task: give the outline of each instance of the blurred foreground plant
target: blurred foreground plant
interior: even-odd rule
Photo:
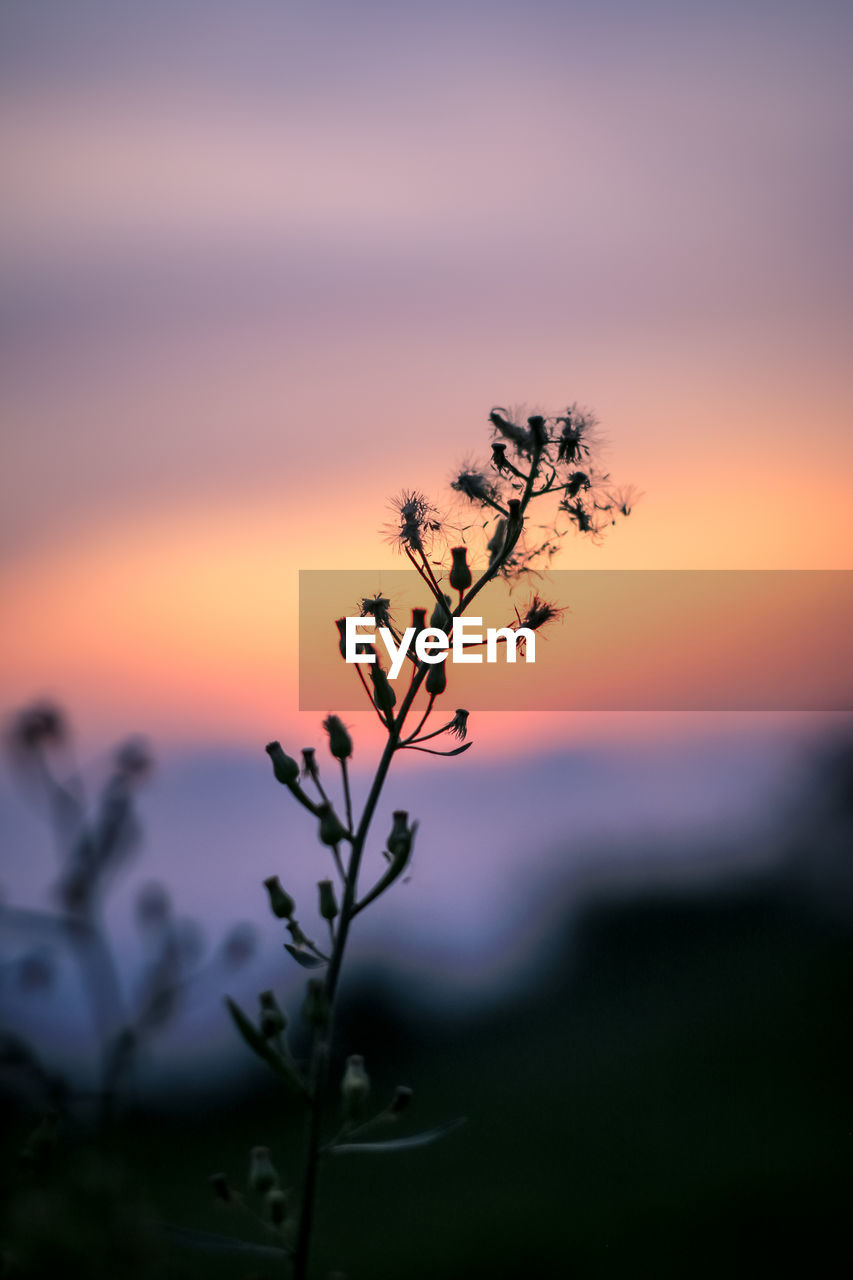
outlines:
[[[301,764],[276,741],[266,747],[276,778],[316,823],[317,840],[330,853],[330,876],[318,882],[317,911],[324,930],[317,943],[297,920],[297,905],[274,874],[265,881],[270,909],[287,930],[286,950],[299,965],[312,971],[301,1015],[311,1031],[308,1061],[298,1063],[288,1046],[286,1017],[271,990],[260,994],[258,1014],[252,1019],[229,999],[229,1011],[246,1044],[283,1082],[306,1110],[306,1132],[298,1197],[293,1209],[266,1147],[253,1150],[246,1198],[232,1188],[222,1173],[211,1180],[218,1197],[247,1209],[262,1221],[298,1280],[307,1276],[321,1158],[341,1154],[392,1153],[429,1144],[455,1128],[460,1120],[410,1137],[377,1140],[373,1135],[408,1109],[413,1093],[401,1085],[386,1106],[369,1111],[370,1080],[361,1055],[348,1055],[341,1080],[332,1079],[330,1052],[339,984],[351,928],[356,917],[397,882],[410,865],[418,825],[403,808],[395,811],[372,883],[366,889],[359,883],[377,806],[394,757],[407,749],[454,757],[467,750],[468,710],[458,708],[435,729],[427,725],[447,687],[446,659],[424,662],[408,651],[408,683],[399,697],[373,646],[361,641],[368,673],[354,665],[367,699],[387,738],[361,813],[354,815],[349,774],[353,745],[349,731],[337,715],[329,715],[323,725],[340,782],[340,801],[336,806],[322,778],[315,747],[303,749]],[[597,540],[618,517],[630,514],[632,492],[616,489],[596,467],[597,425],[593,416],[573,406],[560,416],[530,415],[523,424],[503,408],[491,411],[491,456],[487,464],[463,466],[451,484],[469,511],[479,512],[477,522],[456,529],[462,545],[445,548],[447,524],[430,501],[417,490],[404,490],[394,502],[396,521],[385,532],[419,574],[430,603],[411,612],[415,636],[429,626],[445,631],[498,576],[516,579],[548,561],[569,529]],[[535,594],[506,630],[533,633],[563,612]],[[360,615],[390,630],[398,647],[402,641],[389,600],[377,593],[360,601]],[[331,1135],[323,1135],[323,1110],[337,1092],[341,1116]],[[475,571],[469,564],[469,538],[486,567]],[[340,653],[345,655],[345,619],[337,619]],[[444,735],[457,738],[459,745],[439,749],[435,744]],[[545,521],[534,526],[529,516],[535,502]]]
[[[214,962],[232,970],[248,960],[255,948],[255,931],[245,924],[233,926],[215,961],[202,964],[200,931],[194,919],[176,916],[167,888],[153,880],[141,885],[135,896],[135,918],[149,957],[144,972],[133,982],[120,972],[105,916],[106,901],[118,875],[127,867],[141,842],[141,826],[137,811],[137,792],[154,765],[143,741],[129,738],[114,751],[104,780],[93,802],[75,759],[70,730],[61,712],[51,704],[36,704],[19,713],[8,728],[7,745],[12,765],[27,797],[50,826],[58,859],[58,874],[49,891],[50,905],[23,905],[4,897],[0,904],[0,932],[5,940],[1,977],[27,993],[52,986],[63,950],[75,960],[91,1016],[92,1038],[99,1066],[94,1089],[74,1088],[62,1070],[45,1069],[35,1048],[9,1029],[0,1035],[0,1069],[37,1091],[36,1107],[50,1106],[49,1117],[74,1102],[95,1099],[100,1125],[106,1124],[142,1046],[170,1023],[189,989]]]

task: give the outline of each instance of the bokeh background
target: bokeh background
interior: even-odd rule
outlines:
[[[105,916],[125,990],[136,991],[150,959],[137,908],[145,884],[167,884],[189,962],[208,965],[147,1045],[107,1174],[76,1112],[51,1189],[15,1201],[13,1248],[34,1274],[83,1251],[91,1274],[114,1274],[114,1240],[128,1239],[123,1268],[194,1275],[198,1258],[133,1227],[155,1219],[228,1234],[204,1181],[219,1166],[239,1181],[250,1145],[265,1140],[291,1169],[299,1130],[236,1043],[219,998],[275,985],[297,1019],[302,979],[284,966],[279,925],[265,914],[260,879],[275,872],[310,903],[319,859],[312,835],[270,779],[263,743],[323,744],[317,716],[297,711],[298,570],[400,567],[383,534],[390,496],[413,485],[441,499],[460,460],[487,454],[487,413],[494,403],[558,410],[577,398],[603,419],[613,474],[644,492],[635,513],[600,546],[568,541],[560,568],[849,569],[851,540],[849,71],[853,12],[837,3],[434,3],[430,5],[6,0],[0,9],[2,448],[0,706],[7,717],[35,698],[56,700],[73,723],[77,767],[96,795],[118,740],[144,733],[157,764],[136,801],[144,836],[111,885]],[[412,879],[362,919],[338,1050],[365,1052],[378,1091],[414,1084],[424,1124],[464,1112],[468,1128],[394,1167],[334,1168],[324,1195],[321,1262],[356,1275],[622,1274],[629,1263],[663,1275],[742,1274],[757,1259],[801,1257],[829,1275],[844,1250],[841,1190],[849,1152],[846,1021],[851,927],[849,715],[483,713],[471,724],[475,748],[457,761],[401,762],[379,819],[402,805],[422,820]],[[0,991],[6,1027],[81,1089],[91,1073],[94,1039],[77,972],[62,948],[20,929],[4,932]],[[19,909],[54,910],[56,870],[43,808],[10,770],[0,784],[3,901]],[[6,1169],[46,1106],[37,1086],[8,1069]],[[356,788],[363,791],[379,741],[370,716],[354,714]],[[255,923],[255,950],[238,972],[220,946],[241,919]],[[261,1262],[207,1261],[236,1276]]]

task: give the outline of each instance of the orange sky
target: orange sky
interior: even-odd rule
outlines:
[[[609,468],[645,492],[634,516],[599,548],[569,541],[560,568],[851,568],[852,531],[847,188],[839,170],[850,97],[843,50],[850,22],[830,4],[767,19],[755,10],[674,15],[666,5],[542,6],[492,14],[487,27],[450,6],[408,13],[390,28],[372,8],[355,24],[342,8],[336,38],[307,11],[287,27],[266,12],[256,36],[223,5],[204,34],[155,3],[129,32],[96,3],[78,25],[47,24],[37,7],[11,3],[2,15],[6,66],[1,142],[10,193],[0,216],[2,451],[0,709],[51,693],[97,736],[138,728],[173,741],[255,741],[296,727],[295,614],[298,569],[395,565],[380,533],[389,495],[416,484],[440,500],[461,457],[486,453],[488,408],[523,401],[556,411],[575,398],[596,408],[610,437]],[[572,732],[530,722],[529,735]]]

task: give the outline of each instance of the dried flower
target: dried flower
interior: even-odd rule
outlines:
[[[401,550],[407,549],[423,554],[433,535],[440,531],[441,523],[437,510],[422,493],[416,490],[403,490],[392,502],[392,507],[398,514],[397,523],[387,530],[390,541]]]
[[[535,631],[552,620],[562,617],[565,609],[553,605],[543,600],[536,593],[527,607],[524,617],[520,622],[520,626]]]
[[[373,597],[363,597],[359,603],[360,615],[364,617],[374,617],[377,627],[393,628],[393,621],[390,611],[390,600],[378,593]]]
[[[530,452],[531,441],[529,432],[510,420],[506,415],[506,409],[496,408],[490,412],[489,419],[495,429],[515,446],[516,450],[519,454],[526,455]]]
[[[448,732],[452,734],[462,741],[467,737],[467,725],[469,713],[466,709],[457,709],[453,720],[448,727]]]
[[[556,422],[563,425],[558,444],[557,462],[576,463],[589,456],[595,442],[595,430],[598,422],[591,413],[578,409],[577,405],[572,405],[567,410],[565,416],[556,418]]]
[[[334,757],[342,761],[352,756],[353,746],[352,739],[346,727],[337,715],[329,715],[322,723],[329,736],[329,745],[331,753]]]
[[[630,515],[634,505],[640,495],[635,486],[626,486],[612,491],[608,496],[610,510],[625,517]]]
[[[491,445],[492,453],[491,463],[501,475],[508,466],[508,461],[506,455],[507,444],[502,441],[493,441]]]
[[[456,477],[451,483],[451,488],[462,494],[471,501],[486,504],[492,504],[498,496],[495,488],[488,480],[481,470],[473,468],[463,468],[457,473]]]

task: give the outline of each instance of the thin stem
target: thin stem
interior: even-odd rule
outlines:
[[[407,556],[420,576],[429,588],[431,592],[441,605],[445,605],[444,597],[442,593],[432,577],[420,565],[408,546],[406,546],[405,551]]]
[[[428,671],[426,664],[417,674],[404,699],[397,718],[390,720],[389,736],[378,765],[352,845],[338,927],[326,975],[324,990],[329,1011],[329,1022],[324,1035],[317,1034],[311,1063],[309,1086],[310,1097],[303,1166],[303,1193],[293,1263],[293,1280],[306,1280],[316,1195],[321,1131],[321,1109],[329,1068],[329,1045],[332,1033],[335,999],[350,926],[356,903],[358,875],[368,833],[406,718],[416,694]]]
[[[293,1263],[293,1280],[306,1280],[313,1224],[321,1142],[321,1109],[329,1074],[329,1054],[338,984],[352,920],[373,896],[373,890],[361,904],[357,903],[358,878],[367,837],[395,752],[402,746],[401,737],[406,718],[430,667],[422,663],[415,673],[395,719],[390,711],[385,721],[388,735],[357,829],[352,836],[352,850],[347,869],[339,921],[325,978],[324,991],[328,1008],[328,1024],[322,1033],[316,1033],[309,1075],[309,1109],[304,1150],[301,1206]],[[530,500],[541,452],[540,448],[534,454],[521,503],[518,524],[495,563],[460,601],[452,616],[460,616],[484,586],[496,576],[514,549],[523,525],[523,514]],[[406,552],[414,566],[436,595],[435,586],[406,546]],[[432,708],[433,697],[415,733],[416,737]],[[436,599],[446,605],[439,589]]]
[[[348,831],[351,835],[353,831],[353,817],[351,797],[347,763],[346,759],[340,759],[341,766],[347,824]]]
[[[418,735],[431,714],[436,695],[431,694],[428,705],[419,723],[408,739],[405,740],[406,743],[411,742]]]

